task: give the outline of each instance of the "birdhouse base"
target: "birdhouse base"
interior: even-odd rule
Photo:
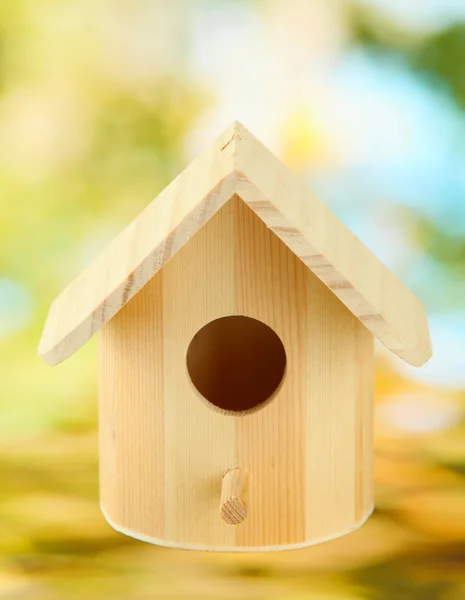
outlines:
[[[151,537],[138,532],[132,531],[115,523],[106,513],[102,503],[100,508],[103,515],[108,524],[117,532],[142,542],[173,549],[202,551],[219,552],[271,552],[302,549],[330,541],[351,533],[362,527],[373,513],[374,505],[372,505],[370,509],[363,518],[352,526],[339,532],[320,538],[291,544],[242,547],[232,546],[212,546],[183,543]]]

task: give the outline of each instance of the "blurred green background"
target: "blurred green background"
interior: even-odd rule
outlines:
[[[463,0],[370,0],[358,3],[333,0],[79,0],[0,0],[0,599],[186,599],[461,600],[465,598],[465,5]],[[379,349],[376,382],[376,513],[362,529],[344,538],[302,551],[243,555],[208,554],[167,550],[136,542],[113,532],[99,513],[97,486],[96,391],[96,340],[53,371],[35,356],[41,330],[50,302],[183,167],[235,119],[239,119],[291,167],[307,176],[309,184],[355,233],[424,300],[430,319],[436,357],[417,371]]]

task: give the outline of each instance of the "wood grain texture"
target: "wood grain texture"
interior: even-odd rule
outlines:
[[[348,528],[353,521],[360,522],[373,507],[373,473],[371,468],[373,428],[371,409],[373,401],[374,346],[372,335],[348,312],[346,308],[316,277],[308,278],[306,290],[308,310],[306,314],[306,336],[310,358],[308,382],[310,398],[305,415],[307,434],[305,438],[306,471],[304,479],[311,505],[306,521],[306,535],[310,538],[324,538],[329,528],[344,530]]]
[[[126,310],[118,314],[99,334],[99,449],[100,493],[101,503],[113,518],[138,532],[148,528],[155,537],[164,537],[165,507],[163,499],[158,496],[158,491],[164,489],[164,469],[166,444],[164,438],[164,396],[162,298],[163,280],[160,274],[144,287],[143,293],[136,295]],[[146,477],[154,473],[157,477]]]
[[[107,248],[87,269],[72,282],[52,304],[45,325],[39,348],[39,355],[49,364],[56,364],[66,359],[84,344],[128,302],[165,264],[233,195],[236,176],[234,170],[234,144],[224,146],[234,134],[235,125],[227,131],[149,204],[145,209]]]
[[[39,348],[39,355],[50,364],[56,364],[71,355],[118,312],[208,221],[229,200],[237,194],[287,246],[387,348],[412,365],[421,365],[431,357],[432,351],[425,311],[419,300],[309,191],[303,178],[292,173],[248,131],[240,123],[235,123],[221,136],[151,203],[85,272],[78,277],[53,303],[47,319]]]
[[[168,263],[163,271],[164,380],[165,426],[165,477],[166,537],[184,545],[195,545],[199,544],[225,546],[234,545],[234,532],[219,518],[218,511],[222,476],[227,469],[237,466],[234,461],[234,420],[215,411],[201,398],[188,377],[186,359],[188,346],[197,331],[210,321],[235,312],[236,298],[234,271],[234,206],[230,202]]]
[[[379,340],[396,355],[413,365],[421,366],[433,355],[425,310],[418,298],[318,199],[309,190],[304,179],[292,173],[258,140],[240,125],[238,129],[241,140],[236,142],[238,148],[235,161],[238,179],[234,190],[266,224]]]
[[[305,497],[303,489],[305,454],[305,431],[302,424],[308,403],[312,401],[309,392],[308,370],[309,366],[308,341],[304,327],[308,309],[305,291],[309,273],[305,267],[240,199],[236,197],[236,273],[237,311],[264,322],[276,332],[284,345],[287,357],[285,378],[278,394],[266,408],[237,421],[235,431],[236,464],[250,472],[250,516],[244,524],[237,529],[237,544],[245,546],[274,546],[282,544],[291,545],[305,540]]]
[[[348,310],[238,197],[232,199],[155,276],[102,330],[100,338],[101,506],[112,527],[136,538],[172,547],[232,551],[267,550],[303,547],[355,530],[370,514],[373,506],[371,401],[373,390],[373,337]],[[191,384],[186,368],[186,352],[193,335],[208,322],[235,313],[259,319],[279,334],[286,351],[287,367],[283,382],[273,399],[261,409],[238,417],[217,413]],[[245,469],[249,474],[247,518],[232,528],[219,514],[223,477],[229,469]]]

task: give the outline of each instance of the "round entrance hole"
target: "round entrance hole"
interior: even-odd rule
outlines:
[[[187,351],[187,369],[193,385],[206,400],[222,411],[232,414],[249,411],[257,408],[271,398],[281,384],[286,368],[286,356],[284,347],[279,337],[270,327],[255,319],[243,316],[228,316],[212,321],[199,330],[192,339]]]

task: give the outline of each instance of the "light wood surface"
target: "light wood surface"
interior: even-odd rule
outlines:
[[[418,298],[388,269],[377,258],[321,201],[311,194],[304,179],[292,173],[268,150],[256,138],[240,127],[241,142],[235,142],[240,148],[236,154],[235,165],[238,175],[235,191],[266,224],[379,340],[396,355],[413,365],[420,366],[432,356],[432,349],[425,310]]]
[[[249,475],[246,470],[238,468],[234,468],[227,471],[222,480],[220,508],[220,515],[224,522],[231,525],[237,525],[243,522],[247,518],[248,512],[248,489]]]
[[[207,221],[219,208],[233,196],[236,177],[234,169],[234,144],[224,147],[235,131],[234,125],[226,132],[150,203],[145,209],[107,248],[89,267],[72,282],[52,304],[45,325],[39,348],[39,355],[50,365],[56,364],[66,359],[86,342],[126,304]]]
[[[238,195],[303,263],[363,324],[368,330],[393,352],[411,364],[420,365],[429,359],[432,352],[425,312],[421,302],[309,191],[303,178],[292,173],[249,132],[240,123],[234,123],[133,221],[94,263],[69,286],[53,303],[47,319],[38,352],[48,364],[56,364],[71,355],[116,314],[229,200]]]
[[[335,295],[296,257],[238,196],[229,201],[99,333],[101,504],[105,516],[115,529],[142,540],[172,547],[233,551],[266,550],[302,547],[341,535],[363,524],[373,508],[372,441],[373,337]],[[258,319],[273,329],[283,342],[287,358],[285,378],[275,396],[262,409],[239,416],[222,415],[199,396],[187,373],[186,356],[191,339],[204,325],[220,317],[239,314]],[[247,518],[233,527],[224,521],[219,512],[225,473],[234,468],[249,472]]]
[[[164,533],[165,513],[165,503],[160,493],[164,488],[165,475],[164,470],[166,445],[165,440],[165,415],[163,369],[164,364],[162,294],[163,280],[161,272],[144,287],[143,293],[137,294],[125,310],[99,332],[99,462],[100,500],[109,512],[134,531],[142,531],[148,527],[152,535],[162,537]]]

